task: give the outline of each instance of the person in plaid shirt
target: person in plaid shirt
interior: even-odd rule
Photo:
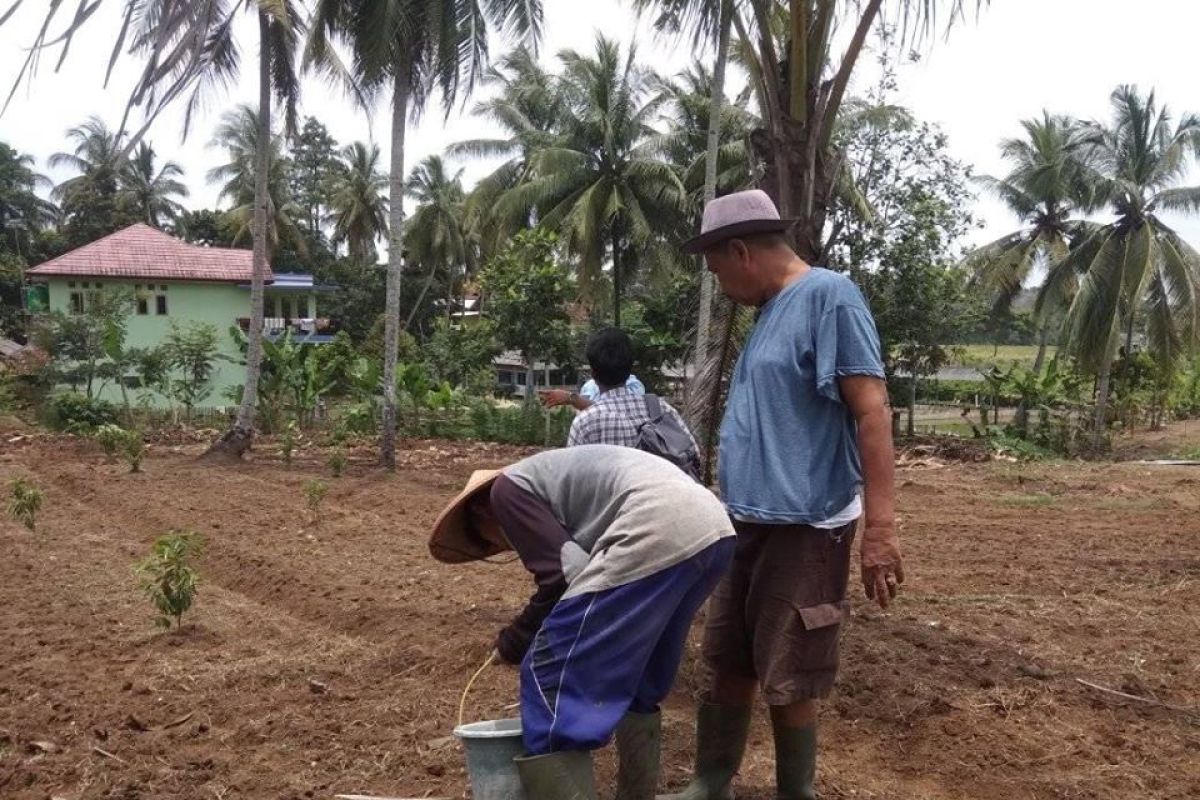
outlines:
[[[644,395],[635,393],[626,386],[633,367],[633,349],[631,340],[623,330],[610,327],[597,332],[588,341],[586,356],[593,376],[601,392],[592,405],[577,415],[571,427],[567,443],[567,447],[591,444],[607,444],[637,448],[640,427],[651,419]],[[660,400],[665,413],[675,418],[683,430],[690,432],[677,410]],[[693,436],[692,445],[698,451]]]

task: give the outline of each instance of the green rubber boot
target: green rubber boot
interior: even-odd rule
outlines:
[[[732,800],[731,783],[740,766],[745,751],[752,711],[752,706],[726,706],[704,702],[698,708],[695,770],[692,782],[679,794],[660,796],[658,800]]]
[[[596,800],[596,794],[591,753],[586,751],[564,751],[546,755],[521,757],[514,760],[520,776],[527,800]]]
[[[814,787],[817,761],[817,725],[800,728],[789,728],[774,722],[773,727],[775,750],[777,790],[777,800],[818,800]]]
[[[660,713],[644,714],[628,712],[616,730],[616,744],[619,762],[616,800],[654,800],[660,771],[661,717]]]

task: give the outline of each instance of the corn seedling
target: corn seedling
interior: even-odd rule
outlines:
[[[173,618],[177,628],[181,623],[181,617],[193,604],[199,578],[189,561],[201,552],[204,540],[195,532],[174,530],[157,538],[149,555],[134,567],[143,591],[159,613],[155,623],[168,629]]]
[[[292,463],[292,458],[297,442],[298,427],[294,419],[287,423],[280,435],[280,451],[284,464],[289,465]]]
[[[11,493],[7,508],[8,514],[14,519],[20,522],[31,531],[35,530],[36,516],[43,503],[43,492],[24,478],[17,478],[11,482]]]
[[[95,432],[95,437],[109,462],[114,461],[123,448],[127,434],[126,430],[115,424],[105,424],[98,427]]]
[[[328,491],[328,485],[323,481],[316,478],[305,483],[303,491],[306,499],[306,505],[314,514],[315,519],[320,521],[320,506]]]
[[[331,454],[328,459],[327,464],[333,477],[337,478],[341,476],[347,464],[347,458],[342,448],[338,446]]]

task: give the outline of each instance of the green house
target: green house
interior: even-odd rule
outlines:
[[[29,311],[58,311],[74,314],[84,313],[103,292],[132,291],[135,303],[126,323],[126,347],[150,348],[163,344],[173,324],[208,323],[217,328],[221,356],[206,405],[217,407],[231,404],[225,391],[244,382],[244,367],[236,362],[241,354],[230,329],[236,325],[246,332],[249,326],[252,255],[248,250],[192,245],[140,222],[27,270],[26,275],[31,284],[26,294]],[[290,331],[296,341],[318,344],[330,341],[335,332],[329,320],[319,317],[318,295],[334,287],[316,286],[311,275],[268,273],[264,302],[264,334],[271,339]],[[106,399],[119,400],[120,387],[108,384],[101,392]]]

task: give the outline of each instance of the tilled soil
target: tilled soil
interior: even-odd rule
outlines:
[[[140,475],[108,462],[89,442],[27,433],[0,435],[0,482],[30,476],[47,494],[35,533],[0,519],[0,797],[6,800],[328,798],[337,793],[459,798],[467,790],[462,754],[451,734],[464,685],[489,651],[495,632],[520,608],[532,585],[518,563],[441,566],[426,554],[426,534],[434,515],[473,469],[500,466],[524,451],[492,445],[408,442],[393,477],[376,471],[369,449],[353,450],[346,476],[333,480],[318,517],[304,506],[303,484],[325,473],[323,453],[307,450],[285,467],[265,444],[256,459],[235,468],[199,465],[195,445],[155,444]],[[823,798],[1038,798],[1196,798],[1200,772],[1200,468],[1115,464],[921,464],[898,473],[908,580],[899,604],[886,613],[869,606],[856,584],[838,688],[823,710],[820,786]],[[205,535],[201,593],[180,630],[160,631],[130,569],[157,535],[186,528]],[[664,788],[682,785],[690,769],[693,708],[704,678],[693,648],[665,713]],[[468,718],[513,716],[517,675],[504,667],[486,670],[467,699]],[[740,797],[764,799],[774,795],[769,727],[759,718],[737,786]],[[610,795],[611,753],[601,755],[602,796]]]

